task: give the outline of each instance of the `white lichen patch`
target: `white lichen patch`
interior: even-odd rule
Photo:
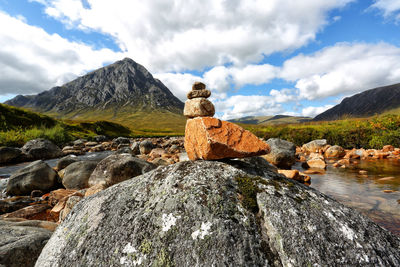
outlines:
[[[352,241],[353,241],[353,240],[355,236],[355,234],[353,230],[351,229],[346,225],[342,225],[341,228],[341,230],[344,236],[348,239]]]
[[[168,214],[163,214],[162,217],[162,231],[166,232],[171,229],[172,226],[176,225],[176,220],[180,218],[180,216],[174,217],[172,213]]]
[[[121,265],[130,266],[134,266],[141,265],[146,258],[146,255],[142,255],[136,248],[131,245],[131,243],[128,243],[124,248],[122,252],[123,253],[127,255],[120,258],[120,263]]]
[[[191,235],[194,240],[200,238],[200,239],[204,239],[204,237],[211,234],[210,230],[212,225],[212,223],[210,222],[203,223],[205,222],[203,222],[200,229],[193,232],[192,235]]]

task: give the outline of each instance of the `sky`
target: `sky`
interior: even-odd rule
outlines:
[[[211,100],[216,108],[216,116],[222,119],[229,119],[250,116],[282,114],[313,117],[339,103],[344,98],[368,89],[400,82],[400,0],[172,0],[25,0],[0,0],[0,103],[20,94],[36,94],[65,83],[96,69],[127,57],[142,65],[165,84],[183,102],[194,81],[203,81],[212,93]]]

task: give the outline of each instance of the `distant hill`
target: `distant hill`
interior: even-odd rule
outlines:
[[[237,119],[228,120],[231,122],[248,124],[263,125],[271,125],[286,124],[299,123],[309,121],[312,119],[308,117],[300,117],[284,115],[277,115],[273,116],[249,116]]]
[[[168,88],[160,81],[156,79],[141,65],[129,58],[125,59],[91,72],[64,85],[55,87],[37,95],[25,96],[19,95],[5,103],[9,105],[26,108],[59,118],[86,121],[106,120],[121,123],[133,129],[147,130],[176,131],[184,132],[185,118],[182,114],[184,104],[170,92]]]
[[[400,83],[392,85],[386,86],[368,90],[350,97],[343,99],[341,103],[326,111],[320,114],[313,119],[316,121],[331,120],[335,120],[352,117],[354,118],[361,117],[367,117],[388,112],[392,110],[398,112],[400,105]]]

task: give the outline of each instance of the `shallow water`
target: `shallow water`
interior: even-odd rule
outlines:
[[[332,197],[345,205],[356,209],[360,212],[367,216],[381,226],[400,236],[400,160],[371,160],[369,161],[357,161],[360,162],[345,169],[328,166],[325,174],[321,175],[312,175],[311,186]],[[297,163],[294,168],[304,172],[300,163]],[[368,175],[360,175],[358,170],[364,170],[368,171]],[[382,192],[385,190],[392,190],[395,192],[388,193]],[[387,177],[394,177],[391,179],[378,180]]]

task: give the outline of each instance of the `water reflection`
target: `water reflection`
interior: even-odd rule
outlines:
[[[329,164],[325,175],[309,175],[313,178],[311,186],[343,203],[348,206],[356,209],[383,227],[398,235],[400,235],[400,165],[400,160],[372,160],[370,161],[359,161],[345,169],[339,168],[334,168]],[[364,170],[368,173],[364,175],[358,174],[360,170]],[[303,170],[299,163],[293,168]]]

